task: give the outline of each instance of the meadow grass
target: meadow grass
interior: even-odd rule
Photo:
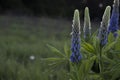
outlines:
[[[70,38],[71,26],[72,20],[71,22],[66,20],[60,19],[54,19],[42,17],[43,18],[31,17],[26,17],[20,16],[22,17],[12,16],[1,16],[0,19],[0,80],[68,80],[68,75],[65,75],[65,74],[67,70],[62,68],[55,71],[49,71],[49,65],[41,60],[43,58],[49,57],[51,56],[53,57],[54,55],[49,49],[46,45],[47,44],[54,46],[62,51],[63,49],[64,44],[67,43],[69,46],[70,44]],[[31,61],[30,56],[34,56],[35,58],[33,61],[32,59]]]

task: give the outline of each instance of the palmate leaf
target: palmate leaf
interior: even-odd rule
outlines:
[[[87,79],[88,75],[90,72],[94,62],[96,58],[96,56],[95,56],[91,57],[91,58],[87,60],[83,60],[80,66],[78,71],[80,72],[78,72],[81,79],[82,80],[83,80]]]
[[[118,72],[118,70],[116,70],[111,79],[112,80],[120,80],[120,68]]]
[[[81,48],[82,46],[81,51],[82,49],[84,53],[85,52],[93,54],[95,53],[94,47],[90,44],[84,41],[82,41]]]
[[[60,57],[66,57],[64,54],[54,47],[48,44],[47,45],[52,52],[56,54],[55,55],[59,56]]]
[[[111,80],[114,80],[119,78],[120,80],[120,62],[119,62],[111,68],[111,71],[114,71],[112,72],[113,74]]]
[[[112,49],[116,43],[116,41],[109,43],[105,45],[102,49],[102,54],[105,54],[106,53]]]
[[[118,35],[115,46],[114,45],[115,48],[114,49],[118,51],[120,51],[120,30],[118,30],[117,34],[118,32]]]
[[[98,32],[98,29],[97,31],[93,33],[89,41],[85,42],[86,41],[82,40],[82,44],[80,45],[82,45],[81,50],[83,53],[87,53],[87,55],[85,56],[97,55],[97,56],[100,55],[100,42],[97,36]]]
[[[108,38],[108,43],[111,43],[115,41],[114,35],[111,33],[109,33]]]
[[[108,57],[114,61],[115,62],[120,62],[120,51],[115,50],[115,46],[113,49],[108,52],[107,53],[107,57]]]
[[[97,79],[102,80],[103,80],[101,76],[98,74],[94,73],[90,73],[88,77],[89,79],[87,80],[99,80]]]
[[[98,35],[98,30],[96,30],[91,36],[90,41],[88,43],[94,44],[93,43],[94,38]]]
[[[109,58],[105,55],[102,55],[102,59],[103,61],[111,64],[115,64],[115,61]],[[108,64],[107,63],[107,65],[108,65]]]
[[[114,48],[116,51],[120,51],[120,38],[116,43],[114,47]]]
[[[114,53],[112,54],[113,58],[111,59],[104,55],[103,57],[102,55],[102,60],[106,63],[104,65],[105,71],[102,73],[101,73],[104,78],[104,79],[108,80],[119,80],[120,79],[120,74],[119,76],[120,72],[120,59],[119,61],[120,58],[115,57],[118,55],[115,55],[119,53]],[[119,78],[119,79],[118,79],[118,78]]]
[[[43,59],[44,61],[51,62],[56,62],[61,61],[66,59],[64,58],[47,58]]]
[[[49,70],[52,71],[56,71],[64,68],[65,69],[66,67],[68,71],[69,69],[69,60],[70,50],[67,45],[67,43],[64,47],[64,53],[60,52],[59,50],[52,46],[47,44],[47,45],[52,52],[53,53],[58,56],[54,57],[41,59],[43,60],[42,61],[46,63],[49,67]]]
[[[64,46],[64,50],[65,54],[68,59],[70,58],[70,54],[71,54],[69,46],[68,47],[67,42]]]
[[[78,65],[71,63],[70,66],[70,78],[73,80],[79,80],[78,67]],[[80,76],[81,76],[81,75],[80,74]]]
[[[66,66],[67,65],[69,61],[65,58],[56,58],[52,57],[54,58],[47,58],[41,59],[47,64],[48,64],[49,67],[51,71],[54,71],[61,68]]]
[[[71,76],[72,80],[90,80],[88,78],[89,74],[91,71],[91,69],[93,65],[94,61],[96,58],[96,56],[94,56],[88,59],[82,60],[80,64],[72,64],[71,67]]]
[[[117,54],[120,53],[118,47],[119,49],[118,43],[119,45],[119,37],[115,39],[112,33],[110,33],[108,37],[108,42],[102,49],[102,54],[108,56],[109,56],[110,59],[110,57],[116,59],[114,58],[118,59],[116,58],[120,56]],[[114,56],[118,55],[117,57]]]
[[[118,62],[114,63],[114,64],[109,66],[108,70],[102,73],[101,73],[104,78],[104,79],[109,80],[119,80],[120,78],[120,62]]]
[[[100,48],[100,41],[98,37],[94,36],[93,41],[93,46],[95,50],[95,53],[98,55],[100,55],[100,51],[101,53]]]

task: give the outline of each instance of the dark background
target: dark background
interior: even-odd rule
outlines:
[[[109,5],[111,6],[113,4],[113,0],[0,0],[0,14],[18,15],[35,16],[41,16],[56,17],[60,17],[69,18],[73,17],[71,15],[76,8],[80,10],[81,15],[83,16],[83,11],[86,6],[88,6],[90,10],[90,14],[92,18],[92,19],[101,18],[105,9],[106,6]]]

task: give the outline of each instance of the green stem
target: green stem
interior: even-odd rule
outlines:
[[[103,71],[103,67],[102,54],[102,48],[100,48],[100,52],[99,61],[100,66],[99,64],[100,69],[100,73],[104,72]]]

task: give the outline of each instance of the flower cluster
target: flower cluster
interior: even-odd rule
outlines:
[[[117,33],[116,33],[118,29],[118,25],[119,15],[119,0],[115,0],[114,3],[111,17],[110,22],[108,28],[108,33],[112,32],[114,35],[114,37],[117,37]]]
[[[99,30],[98,37],[100,41],[100,46],[103,47],[108,41],[107,37],[108,35],[108,31],[107,33],[109,20],[110,19],[110,15],[111,7],[109,6],[107,6],[103,16],[102,19],[102,20]]]
[[[80,24],[79,15],[79,11],[77,10],[75,10],[73,22],[72,29],[72,41],[71,48],[72,54],[70,58],[71,62],[73,62],[78,63],[81,59],[82,57],[80,53]]]
[[[100,44],[101,48],[102,47],[107,44],[108,40],[108,34],[107,36],[108,32],[107,34],[107,29],[104,28],[106,27],[103,27],[99,29],[98,38],[99,36]]]
[[[114,0],[113,8],[111,17],[110,19],[110,15],[111,7],[109,6],[107,6],[104,14],[102,20],[100,28],[99,27],[98,37],[100,41],[100,46],[102,47],[107,44],[108,40],[108,36],[110,32],[113,33],[113,34],[115,38],[119,35],[117,33],[118,29],[119,13],[119,0]],[[80,24],[79,15],[79,11],[77,10],[75,10],[73,22],[72,29],[72,42],[71,49],[72,53],[70,58],[71,62],[73,62],[78,63],[82,58],[81,52],[80,49],[81,48],[80,43]],[[87,37],[89,37],[88,39],[90,39],[91,33],[91,26],[89,14],[89,10],[86,6],[85,12],[84,25],[83,32],[84,30],[84,38],[87,42],[86,38],[87,40]]]

